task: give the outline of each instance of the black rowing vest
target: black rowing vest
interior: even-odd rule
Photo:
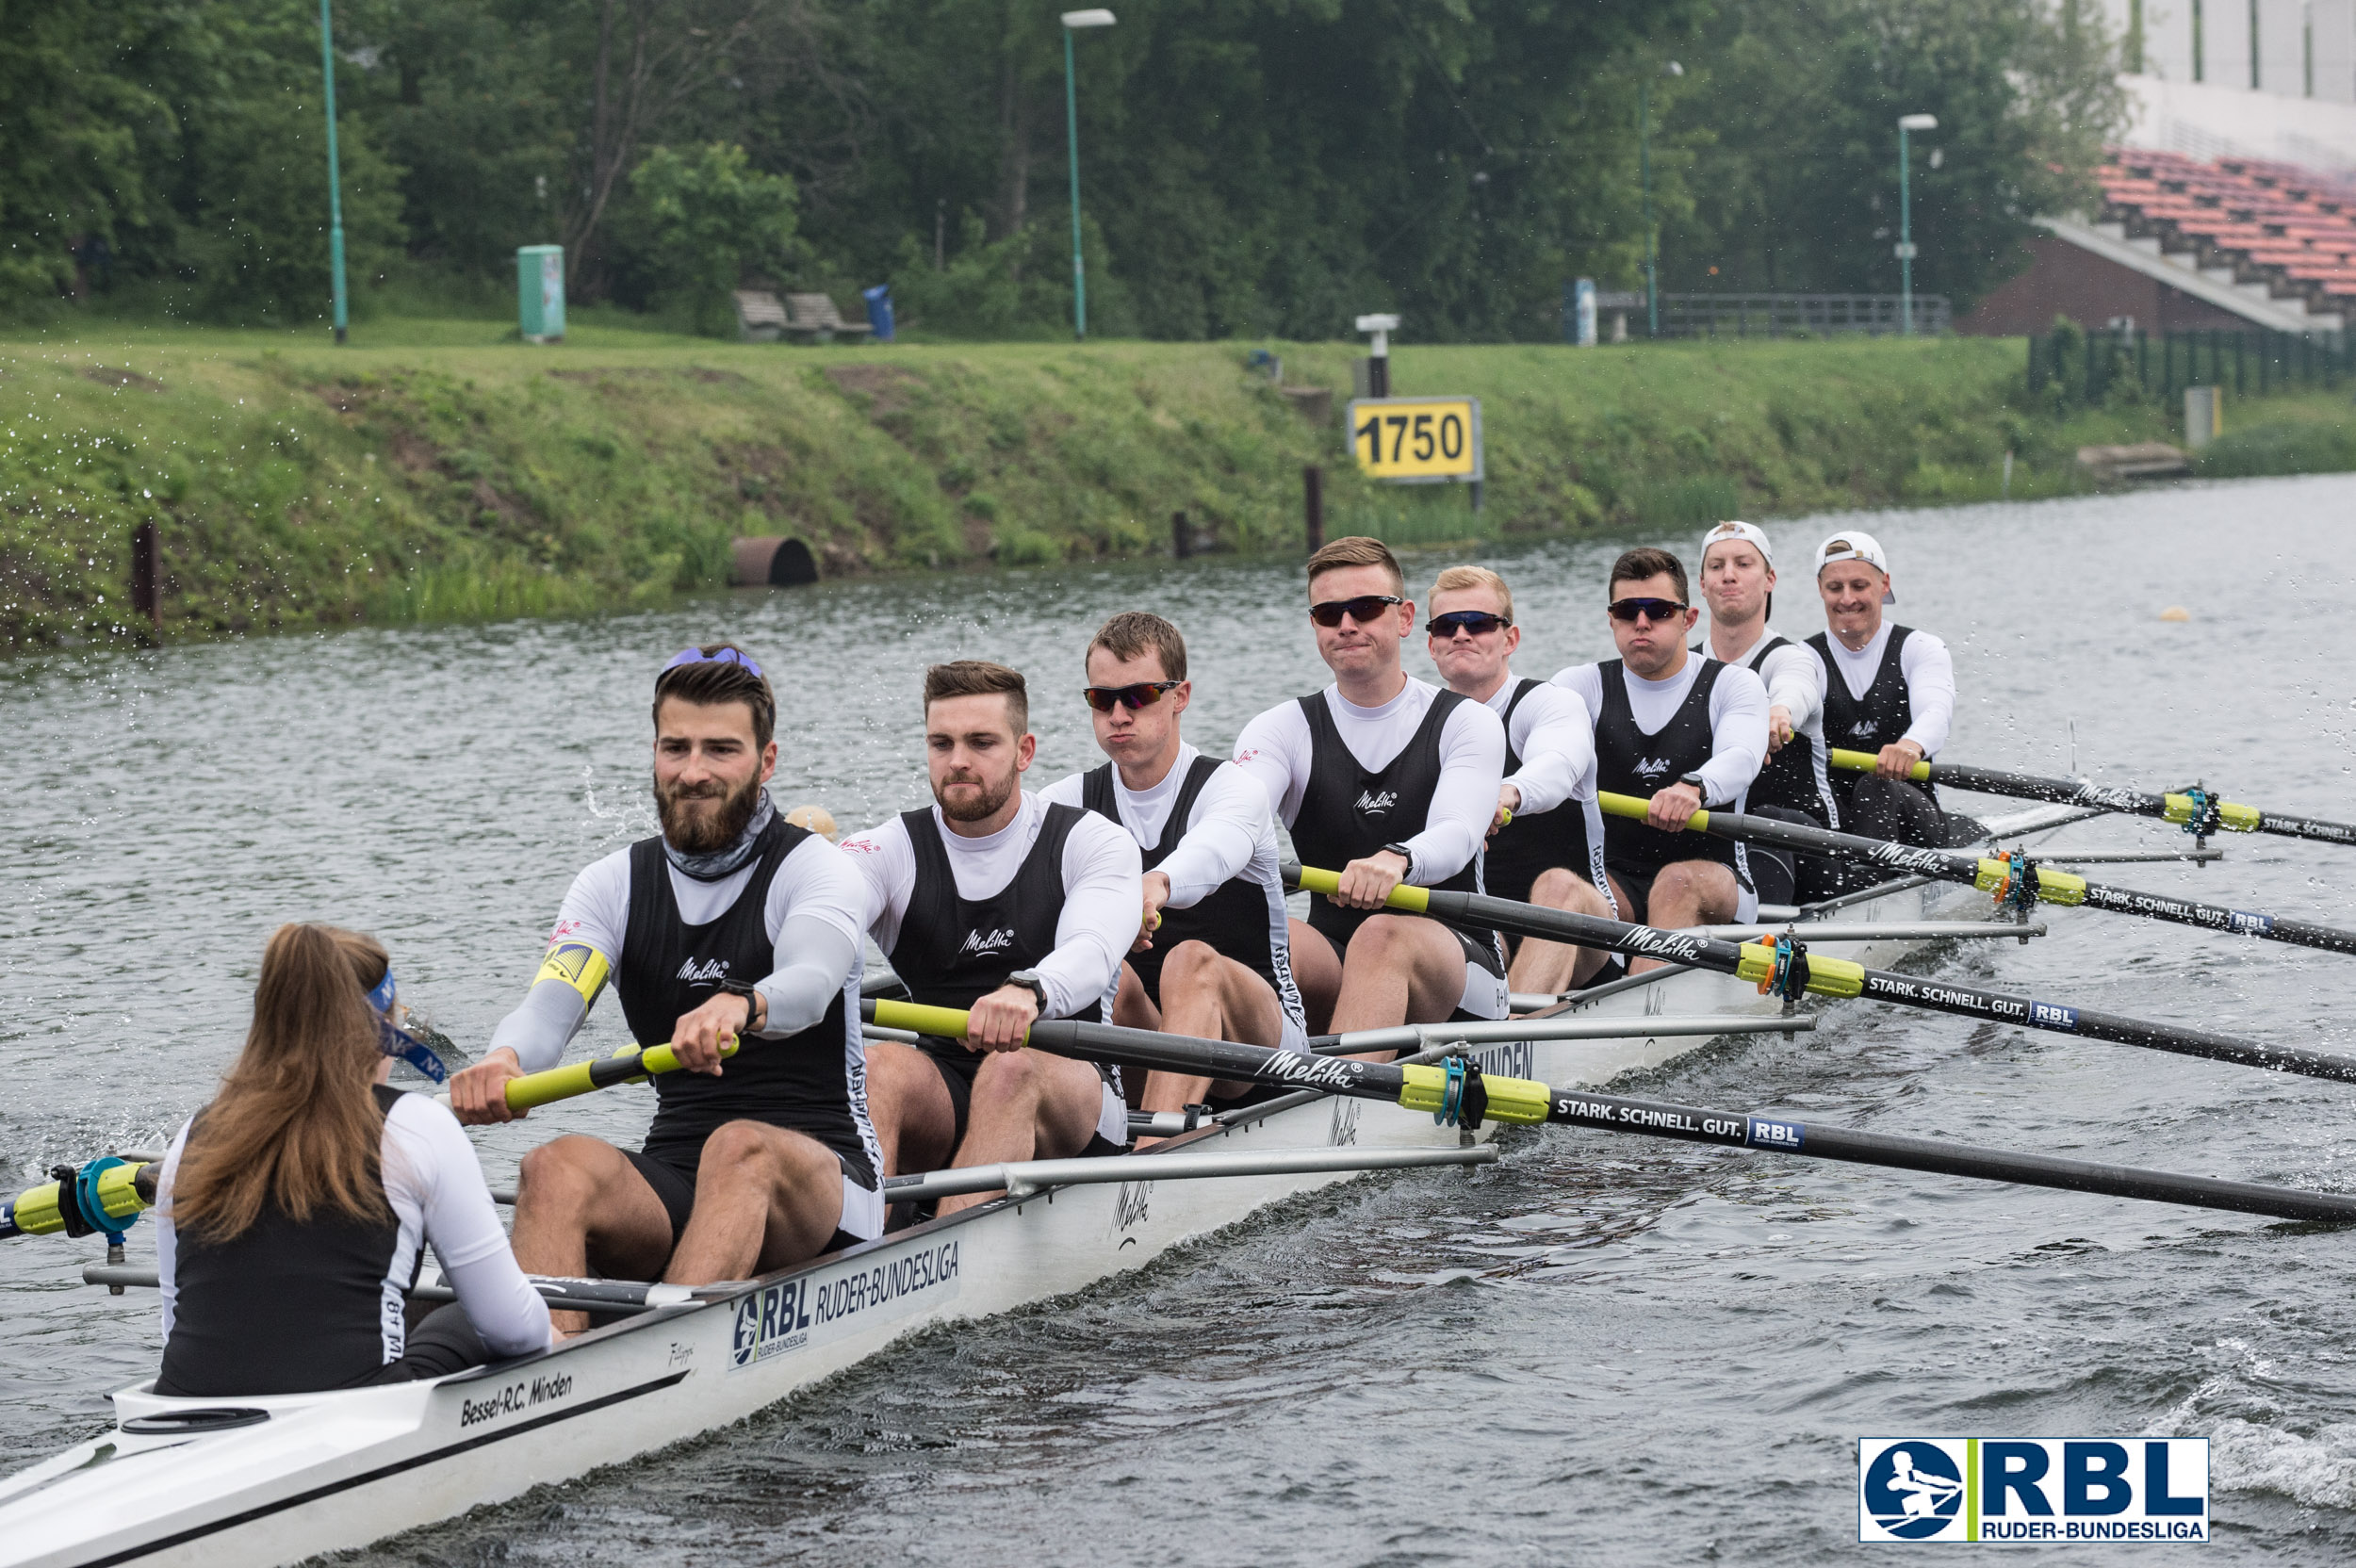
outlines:
[[[1128,954],[1127,962],[1156,1006],[1162,1005],[1158,980],[1169,952],[1186,940],[1198,940],[1261,975],[1289,1013],[1301,1010],[1290,972],[1287,926],[1281,888],[1266,887],[1240,874],[1226,881],[1189,908],[1165,908],[1151,949]],[[1149,872],[1161,864],[1182,841],[1200,793],[1222,763],[1216,758],[1199,754],[1182,783],[1155,845],[1141,847],[1141,869]],[[1082,776],[1082,805],[1127,830],[1120,815],[1112,763],[1108,762]]]
[[[1055,949],[1057,923],[1065,899],[1062,866],[1066,841],[1084,813],[1080,807],[1049,805],[1038,838],[1008,883],[996,893],[976,901],[962,897],[931,809],[905,812],[900,819],[914,854],[915,876],[908,905],[888,959],[918,1004],[963,1009],[1006,984],[1012,972],[1034,968]],[[1071,1017],[1088,1022],[1101,1019],[1101,1002],[1093,1001]]]
[[[1902,649],[1913,629],[1893,624],[1874,678],[1861,699],[1854,696],[1831,649],[1829,631],[1808,638],[1826,674],[1824,727],[1827,747],[1874,753],[1903,738],[1912,722],[1910,694],[1902,670]],[[1845,807],[1859,774],[1845,771],[1838,776],[1838,800]],[[1927,782],[1914,783],[1937,805],[1937,793]]]
[[[1424,829],[1441,774],[1440,739],[1451,710],[1468,698],[1450,691],[1437,692],[1420,726],[1403,748],[1382,770],[1366,770],[1350,752],[1334,725],[1325,693],[1317,692],[1298,699],[1313,738],[1310,773],[1290,833],[1301,864],[1337,872],[1350,861],[1377,854],[1384,844],[1405,841]],[[1374,911],[1347,909],[1321,895],[1311,899],[1308,923],[1332,942],[1338,955]],[[1475,893],[1483,892],[1481,854],[1477,851],[1467,865],[1435,888]],[[1493,933],[1464,928],[1476,946],[1494,951],[1493,973],[1503,973],[1503,955]]]
[[[1591,880],[1609,896],[1603,865],[1603,821],[1595,801],[1565,800],[1548,812],[1516,816],[1489,839],[1484,851],[1483,881],[1489,895],[1527,903],[1537,877],[1546,869],[1560,867]],[[1522,678],[1502,716],[1509,740],[1504,774],[1509,780],[1522,767],[1522,760],[1512,744],[1511,725],[1514,712],[1529,694],[1545,683]]]
[[[1780,750],[1771,752],[1747,791],[1745,805],[1750,810],[1766,805],[1802,812],[1824,827],[1839,828],[1839,820],[1826,763],[1814,739],[1797,729]],[[1779,634],[1770,634],[1742,664],[1754,673],[1760,673],[1765,658],[1779,648],[1795,645]]]
[[[1685,698],[1661,729],[1648,734],[1639,727],[1628,697],[1623,661],[1617,659],[1598,663],[1602,698],[1594,731],[1600,790],[1645,799],[1707,763],[1713,754],[1714,736],[1710,715],[1710,695],[1726,664],[1706,657]],[[1698,833],[1662,831],[1644,822],[1613,816],[1606,821],[1606,857],[1608,863],[1650,874],[1677,860],[1710,860],[1729,866],[1744,888],[1751,887],[1746,857],[1739,843]]]
[[[174,1323],[163,1355],[155,1391],[169,1396],[208,1397],[290,1394],[358,1386],[377,1375],[391,1357],[387,1315],[401,1311],[398,1298],[387,1304],[386,1281],[399,1242],[399,1223],[388,1208],[378,1220],[326,1211],[298,1222],[268,1199],[252,1228],[218,1245],[185,1228],[176,1230]],[[371,1086],[380,1119],[396,1103],[401,1091],[380,1085]],[[202,1134],[203,1112],[188,1132],[191,1143]],[[371,1172],[382,1197],[380,1170]]]
[[[866,1119],[863,1042],[840,993],[818,1023],[792,1037],[745,1038],[720,1076],[679,1071],[653,1077],[660,1102],[644,1147],[645,1154],[693,1174],[709,1135],[727,1121],[747,1119],[804,1133],[837,1152],[853,1178],[871,1189],[876,1179]],[[758,841],[754,872],[736,899],[714,922],[691,927],[679,911],[662,839],[641,840],[630,851],[630,891],[627,932],[614,978],[633,1039],[646,1046],[670,1041],[680,1017],[711,1000],[724,981],[756,982],[776,969],[775,945],[765,921],[769,890],[780,865],[810,833],[777,814]]]

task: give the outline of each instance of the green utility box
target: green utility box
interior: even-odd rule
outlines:
[[[564,335],[564,291],[563,246],[557,245],[534,245],[517,249],[519,328],[522,338],[531,344],[561,341]]]

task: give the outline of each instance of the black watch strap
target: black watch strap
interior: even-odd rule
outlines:
[[[1008,975],[1006,984],[1022,987],[1032,991],[1042,1013],[1046,1008],[1047,998],[1043,981],[1034,970],[1016,971]]]
[[[744,1027],[749,1029],[760,1013],[757,988],[754,984],[734,980],[722,980],[718,988],[723,993],[740,996],[745,1000],[747,1006]]]

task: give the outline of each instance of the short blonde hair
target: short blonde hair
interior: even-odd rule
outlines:
[[[1406,592],[1403,575],[1393,553],[1379,540],[1369,536],[1346,536],[1328,543],[1311,556],[1306,563],[1306,576],[1312,586],[1319,576],[1329,571],[1354,566],[1379,566],[1386,572],[1396,592],[1403,597]]]
[[[1441,592],[1488,588],[1496,596],[1501,612],[1509,622],[1513,614],[1512,591],[1500,575],[1486,567],[1461,564],[1445,567],[1434,580],[1432,591],[1432,601]]]

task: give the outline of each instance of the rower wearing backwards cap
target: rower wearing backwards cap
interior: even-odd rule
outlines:
[[[1875,754],[1878,765],[1873,776],[1841,772],[1833,776],[1843,832],[1931,848],[1968,844],[1986,836],[1977,821],[1943,813],[1930,786],[1906,778],[1913,765],[1934,757],[1945,743],[1956,700],[1952,662],[1944,642],[1933,634],[1885,621],[1884,607],[1896,601],[1885,549],[1870,534],[1849,530],[1828,537],[1815,551],[1815,574],[1829,629],[1808,638],[1827,674],[1824,731],[1830,747]]]
[[[782,818],[764,787],[777,767],[775,695],[760,666],[735,645],[720,643],[683,650],[661,670],[654,687],[654,792],[662,832],[602,858],[577,875],[562,905],[545,961],[522,1004],[499,1025],[483,1061],[451,1079],[450,1102],[463,1121],[507,1121],[506,1081],[555,1065],[612,974],[632,1037],[643,1047],[669,1041],[685,1070],[655,1077],[658,1108],[642,1151],[622,1150],[584,1135],[564,1135],[523,1158],[514,1230],[516,1258],[532,1272],[701,1283],[750,1276],[882,1233],[881,1159],[868,1118],[857,1006],[864,895],[858,874],[825,838]],[[722,1064],[723,1044],[741,1037],[742,1051]]]
[[[1336,892],[1313,898],[1307,929],[1294,928],[1293,964],[1305,996],[1333,996],[1330,1029],[1337,1033],[1407,1023],[1504,1018],[1509,1010],[1503,952],[1494,933],[1466,932],[1421,915],[1380,912],[1400,883],[1481,893],[1483,841],[1497,812],[1505,758],[1504,727],[1483,704],[1404,675],[1400,655],[1415,617],[1398,563],[1380,540],[1353,535],[1329,543],[1307,561],[1309,612],[1318,653],[1336,678],[1332,685],[1254,717],[1237,739],[1235,760],[1260,781],[1304,865],[1339,874]]]
[[[843,843],[841,852],[865,885],[864,923],[918,1004],[967,1010],[968,1033],[961,1038],[924,1037],[917,1046],[880,1041],[868,1049],[875,1115],[892,1172],[1119,1152],[1127,1140],[1127,1109],[1118,1070],[1051,1054],[1023,1044],[1029,1026],[1039,1018],[1096,1021],[1139,928],[1142,901],[1138,843],[1119,824],[1073,805],[1054,804],[1019,787],[1036,754],[1023,676],[993,662],[960,661],[928,667],[922,691],[932,808],[904,813]],[[941,1215],[992,1200],[984,1192],[941,1200]]]
[[[1759,903],[1744,845],[1683,832],[1694,811],[1712,806],[1739,810],[1766,753],[1768,696],[1759,677],[1746,668],[1691,654],[1685,642],[1699,615],[1689,604],[1686,571],[1676,556],[1656,547],[1624,551],[1609,574],[1609,624],[1621,658],[1563,670],[1553,680],[1577,692],[1592,712],[1600,789],[1651,800],[1646,821],[1607,819],[1605,855],[1615,901],[1627,919],[1661,928],[1751,920]],[[1631,974],[1658,966],[1659,960],[1639,957],[1628,964]]]
[[[1119,824],[1135,838],[1143,855],[1143,902],[1137,938],[1121,970],[1109,1017],[1117,1024],[1301,1052],[1307,1050],[1302,1005],[1292,978],[1281,860],[1269,804],[1259,783],[1233,762],[1203,755],[1181,740],[1180,722],[1192,695],[1185,641],[1175,626],[1158,615],[1131,611],[1104,622],[1086,651],[1087,699],[1098,745],[1112,760],[1051,786],[1040,796],[1050,804],[1075,805]],[[1202,1101],[1222,1109],[1273,1096],[1272,1089],[1154,1070],[1146,1077],[1140,1105],[1145,1111],[1178,1111]]]

